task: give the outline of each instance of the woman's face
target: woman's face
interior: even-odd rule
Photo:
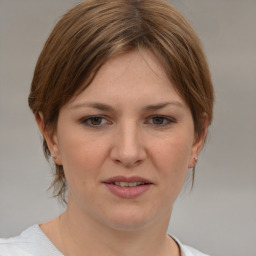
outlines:
[[[124,230],[133,230],[157,223],[161,220],[168,221],[170,216],[173,204],[180,191],[189,168],[195,164],[194,158],[199,153],[202,141],[194,142],[194,128],[192,116],[189,108],[184,101],[176,92],[172,84],[168,79],[156,57],[147,51],[134,51],[109,60],[99,71],[92,83],[78,96],[62,107],[59,116],[57,129],[50,146],[53,155],[57,155],[57,163],[63,165],[69,189],[68,209],[75,214],[81,214],[92,220],[115,229]]]

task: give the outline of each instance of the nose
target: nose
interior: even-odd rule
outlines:
[[[145,147],[143,141],[142,135],[139,127],[136,126],[136,124],[128,124],[126,123],[119,127],[114,135],[113,142],[114,142],[111,151],[110,155],[111,159],[117,163],[121,164],[126,167],[131,167],[135,166],[139,164],[145,160],[147,156]]]

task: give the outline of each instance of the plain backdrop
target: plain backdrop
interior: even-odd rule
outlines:
[[[191,23],[201,39],[209,61],[216,93],[215,115],[207,143],[198,163],[194,188],[191,193],[189,179],[175,206],[169,231],[185,243],[216,256],[256,256],[256,28],[256,0],[177,0],[170,2],[180,10]],[[35,64],[46,38],[61,15],[79,1],[68,0],[0,0],[0,237],[14,236],[30,225],[43,222],[59,214],[63,209],[47,190],[51,180],[51,169],[43,156],[39,133],[27,104],[27,98]]]

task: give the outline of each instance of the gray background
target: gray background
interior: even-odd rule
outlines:
[[[215,256],[256,256],[256,250],[256,81],[256,0],[179,0],[171,1],[185,16],[192,24],[200,37],[208,57],[215,86],[216,94],[215,117],[204,152],[200,156],[196,176],[195,185],[191,193],[189,180],[176,204],[171,221],[170,231],[184,242]],[[63,210],[47,190],[51,177],[51,169],[43,157],[38,131],[27,104],[27,97],[36,60],[49,33],[61,15],[79,0],[0,0],[0,236],[8,236],[15,235],[31,224],[43,222],[55,216]]]

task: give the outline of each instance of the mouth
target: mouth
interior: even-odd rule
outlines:
[[[153,184],[152,182],[148,180],[141,177],[135,176],[131,177],[117,176],[106,180],[103,183],[108,189],[110,192],[116,196],[123,198],[134,198],[139,196],[146,192]]]
[[[111,184],[122,187],[133,187],[145,185],[149,184],[150,183],[138,182],[112,182],[114,183],[109,183]]]
[[[122,187],[131,187],[140,186],[144,185],[153,184],[150,180],[137,176],[128,177],[122,176],[114,176],[116,177],[112,177],[104,181],[103,182],[103,183],[110,184]]]

